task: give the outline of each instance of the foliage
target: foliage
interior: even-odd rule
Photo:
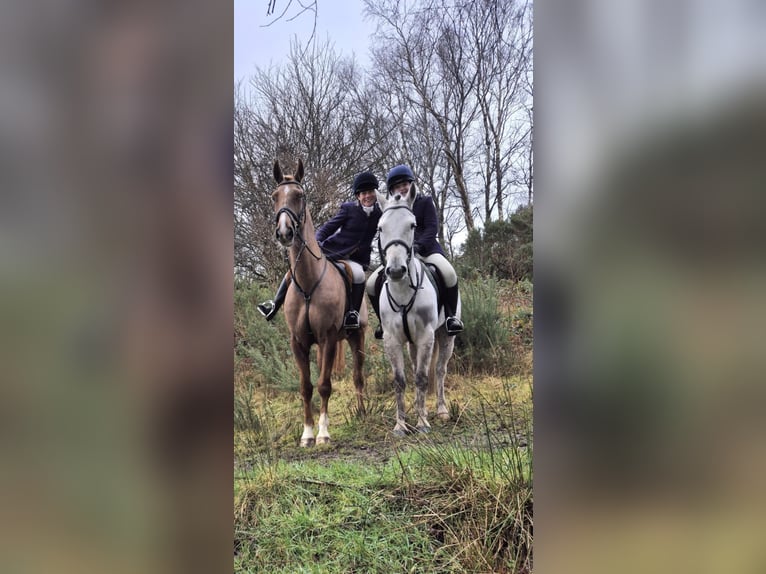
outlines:
[[[531,204],[520,207],[513,213],[508,221],[492,221],[486,223],[483,230],[475,229],[470,232],[464,246],[463,255],[458,259],[457,266],[462,277],[471,277],[491,275],[501,279],[520,280],[531,280],[533,269],[533,208]]]
[[[466,374],[500,374],[512,372],[515,355],[511,342],[511,328],[509,318],[502,309],[498,298],[501,283],[491,277],[487,279],[478,279],[462,282],[460,287],[462,306],[462,319],[466,329],[455,339],[455,353],[453,360],[457,371]]]
[[[448,370],[468,374],[505,374],[518,371],[516,363],[520,353],[530,350],[532,341],[532,318],[530,306],[520,301],[509,310],[503,308],[502,298],[519,297],[509,292],[506,284],[491,277],[461,282],[462,317],[466,328],[455,340],[455,352]],[[252,385],[267,386],[271,389],[298,391],[298,374],[289,345],[289,336],[282,311],[270,322],[266,322],[256,308],[256,303],[272,298],[276,287],[240,279],[235,286],[235,362],[238,368],[252,371]],[[367,385],[377,390],[389,389],[390,383],[389,365],[381,344],[373,339],[371,331],[366,338],[367,355],[366,359]],[[344,343],[343,348],[347,365],[351,365],[350,348]],[[531,290],[531,283],[524,281],[518,284],[523,291],[525,285]],[[377,324],[377,320],[371,317],[371,325]]]
[[[248,368],[253,374],[253,384],[258,385],[268,384],[273,387],[285,389],[297,389],[298,374],[289,345],[289,335],[283,313],[279,313],[271,322],[267,322],[255,306],[260,302],[273,298],[275,289],[267,285],[241,280],[235,283],[235,361],[241,362],[243,368]]]

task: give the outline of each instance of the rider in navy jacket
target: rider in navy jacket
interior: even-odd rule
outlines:
[[[372,248],[372,242],[377,231],[378,222],[382,213],[380,208],[376,202],[368,216],[362,205],[358,200],[353,202],[344,202],[335,216],[319,228],[316,232],[316,238],[326,256],[333,260],[347,259],[355,262],[362,266],[365,271],[369,268]]]
[[[416,227],[414,248],[416,253],[424,258],[435,253],[447,257],[437,239],[438,227],[438,223],[435,206],[432,197],[420,194],[418,194],[413,204],[412,209],[416,217],[417,226]]]

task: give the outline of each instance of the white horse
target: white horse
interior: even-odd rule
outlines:
[[[393,370],[397,407],[396,424],[392,432],[398,436],[404,436],[407,432],[404,403],[405,380],[403,350],[404,344],[409,342],[409,351],[415,375],[417,423],[417,430],[424,433],[431,431],[425,402],[430,364],[435,345],[438,355],[436,368],[437,398],[437,416],[443,420],[449,420],[449,413],[444,396],[444,383],[448,362],[454,350],[454,338],[446,333],[444,312],[438,309],[436,289],[426,276],[424,263],[413,254],[416,217],[412,210],[416,192],[414,184],[407,195],[396,194],[388,198],[378,192],[378,201],[383,211],[379,224],[379,237],[381,257],[384,261],[385,282],[380,294],[380,317],[384,330],[384,348]],[[460,316],[461,305],[459,300],[455,315]]]

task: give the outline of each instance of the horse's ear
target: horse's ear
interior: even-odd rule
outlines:
[[[417,193],[416,185],[415,182],[411,182],[410,188],[409,192],[407,196],[407,202],[408,202],[410,209],[414,203]]]
[[[281,183],[283,180],[283,175],[278,160],[275,160],[275,161],[273,169],[273,176],[277,183]]]
[[[385,208],[387,201],[386,195],[376,190],[376,192],[377,200],[380,206],[381,210],[385,210]]]
[[[295,180],[300,183],[302,181],[304,173],[304,169],[303,165],[302,160],[303,159],[299,158],[296,172],[294,176]]]

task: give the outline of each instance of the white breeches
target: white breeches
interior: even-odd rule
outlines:
[[[427,262],[436,266],[444,279],[446,287],[452,287],[456,285],[458,280],[456,272],[450,262],[441,254],[436,253],[422,259]],[[371,273],[366,283],[366,290],[369,295],[374,297],[375,287],[375,283],[379,273],[383,270],[383,266],[381,265]]]
[[[354,261],[346,259],[341,261],[348,264],[351,267],[353,276],[353,283],[356,284],[365,283],[365,274],[362,265]]]
[[[428,263],[435,265],[443,277],[446,287],[452,287],[456,285],[458,280],[455,270],[449,261],[442,255],[438,253],[434,253],[422,259]]]

